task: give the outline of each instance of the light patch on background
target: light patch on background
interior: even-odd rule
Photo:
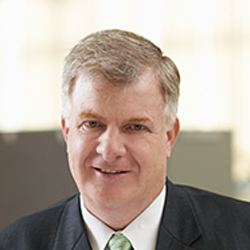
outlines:
[[[23,97],[26,91],[24,79],[24,72],[25,66],[23,62],[23,57],[22,50],[25,40],[25,9],[24,2],[19,0],[6,0],[1,2],[0,8],[1,38],[0,42],[1,56],[1,60],[0,77],[1,81],[0,88],[0,129],[6,131],[11,131],[20,128],[25,122],[25,115],[24,113],[25,101]]]
[[[116,28],[128,30],[132,30],[137,31],[133,29],[136,27],[136,23],[138,19],[137,15],[136,2],[137,1],[131,0],[122,1],[112,0],[97,0],[96,7],[97,5],[97,30],[108,29],[112,29]]]
[[[213,2],[215,1],[207,0],[205,1],[201,1],[195,5],[194,18],[194,31],[196,35],[194,58],[195,80],[195,88],[196,92],[194,97],[192,97],[196,99],[196,117],[195,121],[197,128],[202,129],[212,129],[216,128],[216,113],[217,115],[216,109],[217,103],[216,92],[216,73],[214,69],[216,60],[214,55],[215,49],[213,42],[213,33],[215,25],[215,19],[213,10],[214,8]]]
[[[195,103],[200,105],[196,105],[196,117],[195,122],[197,128],[205,130],[210,130],[216,128],[217,122],[216,116],[217,114],[216,109],[217,105],[216,90],[216,78],[214,68],[214,59],[213,50],[206,46],[202,46],[199,48],[197,48],[195,56],[195,66],[194,64],[196,74],[195,77],[195,95],[192,97],[195,99]]]
[[[163,32],[163,26],[164,22],[163,15],[163,5],[162,0],[138,0],[137,2],[138,16],[138,24],[137,26],[140,33],[141,34],[151,40],[155,42],[160,42],[162,38]]]

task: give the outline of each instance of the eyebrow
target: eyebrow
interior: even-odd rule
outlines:
[[[130,123],[132,122],[135,123],[146,123],[144,122],[148,123],[151,123],[151,120],[149,118],[145,117],[133,117],[135,118],[131,118],[127,121]]]
[[[105,119],[103,117],[99,115],[94,112],[90,111],[84,111],[80,113],[77,117],[79,119],[85,118],[99,120]],[[137,117],[132,117],[130,118],[125,122],[130,123],[137,123],[139,124],[144,123],[148,123],[152,125],[152,120],[147,117],[139,116]]]
[[[82,112],[76,117],[80,119],[83,118],[96,119],[100,120],[102,117],[99,115],[91,111],[86,111],[88,112]]]

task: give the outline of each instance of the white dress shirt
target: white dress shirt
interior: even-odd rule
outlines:
[[[158,232],[162,215],[166,192],[165,185],[161,192],[146,210],[141,214],[133,221],[122,231],[116,232],[111,229],[98,219],[88,212],[84,205],[82,197],[80,195],[80,200],[82,215],[83,216],[91,246],[93,250],[104,250],[107,243],[110,238],[113,234],[122,233],[128,238],[132,245],[135,250],[155,250],[156,246]]]

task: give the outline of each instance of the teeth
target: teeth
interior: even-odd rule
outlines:
[[[101,169],[100,168],[101,172],[106,173],[115,174],[120,173],[123,171],[109,170]]]

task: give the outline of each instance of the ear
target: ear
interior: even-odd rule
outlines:
[[[172,149],[179,134],[180,128],[179,118],[178,120],[177,116],[174,123],[170,128],[171,129],[168,129],[166,133],[167,137],[167,159],[169,159],[170,158]]]
[[[61,119],[61,123],[63,135],[66,142],[67,143],[68,142],[69,128],[67,123],[64,117],[62,115]]]

